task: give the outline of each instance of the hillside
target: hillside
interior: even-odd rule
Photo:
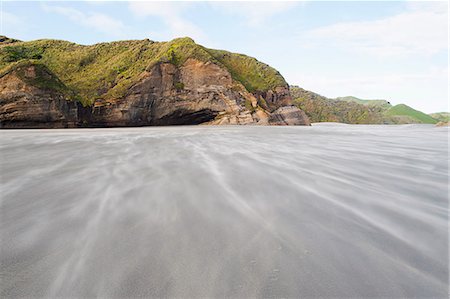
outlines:
[[[439,112],[435,113],[427,114],[436,120],[440,122],[449,122],[450,120],[450,112]]]
[[[386,100],[365,100],[350,96],[331,99],[303,89],[296,86],[291,86],[291,93],[293,97],[294,104],[305,112],[312,122],[339,122],[351,124],[403,124],[418,123],[433,124],[438,122],[431,117],[404,104],[393,106]]]
[[[87,46],[59,40],[40,40],[25,42],[3,37],[0,43],[0,78],[3,82],[3,95],[0,99],[0,119],[2,126],[20,125],[20,116],[25,127],[26,117],[33,111],[23,111],[26,107],[14,107],[14,100],[18,95],[12,87],[11,82],[23,81],[28,86],[26,98],[34,103],[38,97],[32,93],[52,95],[51,99],[62,96],[65,100],[77,103],[77,123],[89,126],[112,126],[209,123],[220,124],[307,124],[308,120],[302,112],[292,106],[288,85],[278,71],[252,57],[220,50],[209,49],[197,44],[191,38],[180,38],[167,42],[157,42],[146,39],[103,43]],[[48,123],[44,111],[41,122]]]
[[[291,93],[295,104],[306,113],[312,122],[337,122],[353,124],[383,123],[381,114],[383,108],[375,106],[368,106],[352,101],[345,101],[327,98],[318,94],[306,90],[296,86],[291,86]]]
[[[90,46],[79,45],[65,41],[53,40],[40,40],[29,42],[17,42],[13,45],[7,45],[0,50],[0,69],[7,67],[13,67],[16,62],[26,60],[38,61],[47,67],[59,77],[70,88],[80,93],[83,103],[91,105],[96,98],[121,97],[142,72],[161,62],[169,62],[178,66],[183,65],[189,57],[204,62],[210,62],[224,66],[228,69],[235,80],[240,82],[250,91],[267,91],[276,87],[286,85],[283,77],[275,70],[251,57],[224,51],[208,49],[197,44],[191,38],[181,38],[166,42],[155,42],[148,40],[137,40],[102,43]]]
[[[9,44],[17,42],[20,42],[20,40],[9,38],[5,36],[1,35],[0,36],[0,44]]]
[[[385,115],[392,118],[394,122],[399,123],[418,123],[433,124],[437,123],[437,120],[428,115],[424,113],[414,109],[404,104],[401,104],[394,106],[389,109],[385,112]]]
[[[370,100],[360,99],[356,97],[352,96],[346,96],[344,97],[337,97],[336,100],[350,102],[354,102],[360,104],[372,106],[389,106],[391,105],[389,101],[384,100],[380,99],[374,99]]]

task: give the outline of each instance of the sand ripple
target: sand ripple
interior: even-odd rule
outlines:
[[[1,297],[138,297],[142,296],[181,297],[447,297],[448,265],[448,129],[428,126],[343,126],[326,124],[310,127],[180,127],[154,128],[0,131],[1,209]]]

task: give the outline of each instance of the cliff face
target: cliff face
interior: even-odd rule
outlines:
[[[23,65],[0,77],[0,128],[64,128],[77,126],[77,103],[69,100],[63,93],[55,88],[46,88],[34,81],[38,78],[46,83],[58,83],[55,79],[51,73],[44,68],[40,68],[34,65]]]
[[[162,45],[147,41],[137,41],[130,44],[110,45],[110,50],[117,54],[108,58],[108,52],[103,53],[109,44],[98,46],[81,46],[59,42],[39,41],[28,47],[26,42],[13,47],[0,46],[0,56],[4,64],[0,76],[0,122],[2,128],[24,128],[97,127],[206,124],[221,125],[227,124],[296,125],[309,125],[308,117],[292,103],[288,85],[278,72],[250,57],[201,47],[188,38]],[[65,57],[66,53],[79,51],[80,61],[74,61],[74,53]],[[93,76],[91,72],[98,72],[97,78],[86,81],[86,77]],[[133,54],[120,52],[132,48]],[[116,59],[122,55],[127,64]],[[100,66],[111,72],[99,71]]]
[[[137,84],[131,87],[124,99],[114,100],[98,100],[94,102],[92,117],[88,122],[95,126],[128,126],[157,125],[210,124],[257,124],[294,125],[307,124],[308,120],[300,110],[294,107],[290,107],[290,117],[285,116],[285,110],[275,110],[291,102],[288,88],[278,92],[268,91],[265,101],[271,104],[266,110],[259,106],[256,97],[250,93],[238,82],[233,82],[231,75],[227,70],[209,62],[205,63],[194,59],[188,59],[183,65],[177,67],[170,63],[160,63],[143,73]]]

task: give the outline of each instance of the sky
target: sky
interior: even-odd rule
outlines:
[[[177,37],[188,36],[206,47],[228,50],[249,55],[276,68],[290,85],[296,85],[331,98],[350,95],[365,99],[387,99],[393,104],[404,103],[427,113],[442,111],[450,111],[448,95],[449,77],[449,36],[448,3],[444,1],[413,2],[409,1],[366,1],[238,2],[199,2],[89,1],[2,1],[1,27],[0,34],[26,41],[45,38],[60,39],[85,44],[127,39],[149,39],[157,41],[166,41]]]

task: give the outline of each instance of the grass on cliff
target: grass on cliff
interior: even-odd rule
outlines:
[[[21,79],[27,83],[42,90],[46,90],[52,92],[56,92],[63,95],[68,99],[74,101],[81,101],[80,97],[72,90],[65,85],[61,80],[44,65],[38,61],[26,60],[21,60],[21,61],[14,63],[0,71],[0,77],[13,72]]]
[[[249,92],[262,91],[266,91],[270,89],[273,89],[278,86],[285,86],[286,82],[279,72],[273,68],[265,64],[260,62],[254,58],[241,54],[232,53],[221,50],[208,49],[207,51],[217,60],[228,69],[235,80],[241,82]]]
[[[182,65],[188,58],[194,58],[204,62],[211,61],[227,68],[235,79],[243,84],[248,91],[266,91],[277,86],[285,86],[286,82],[276,70],[248,56],[204,48],[189,38],[180,38],[167,42],[155,42],[148,40],[134,40],[103,43],[87,46],[59,40],[39,40],[28,42],[17,41],[12,44],[0,44],[0,71],[20,61],[34,61],[46,66],[55,75],[70,89],[79,94],[81,101],[84,105],[90,105],[98,98],[120,98],[125,96],[130,88],[138,81],[141,74],[160,62],[169,62],[177,66]]]
[[[0,35],[0,45],[5,44],[9,44],[17,42],[20,42],[20,40],[15,39],[7,37],[3,35]]]

